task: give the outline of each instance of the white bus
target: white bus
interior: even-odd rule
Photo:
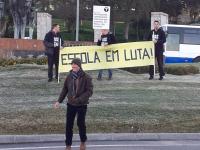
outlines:
[[[183,63],[200,62],[200,26],[182,25],[178,25],[166,24],[168,25],[163,25],[162,27],[166,34],[167,40],[166,39],[165,50],[164,54],[165,56],[165,63]]]

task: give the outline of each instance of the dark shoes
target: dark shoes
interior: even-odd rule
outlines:
[[[108,77],[110,78],[107,78],[107,80],[112,80],[112,77]]]
[[[164,79],[163,76],[165,76],[165,73],[161,74],[160,75],[159,80],[163,80]]]
[[[149,80],[153,80],[153,78],[155,77],[151,76],[150,75]],[[160,75],[159,80],[163,80],[164,79],[162,75],[161,77]]]
[[[101,81],[103,79],[101,78],[97,78],[98,81]]]
[[[58,77],[55,77],[56,81],[60,81],[59,82],[62,80],[58,79]]]
[[[155,77],[151,76],[150,75],[149,80],[153,80],[153,78]]]
[[[112,80],[112,77],[108,77],[107,80]],[[98,81],[101,81],[103,79],[101,78],[97,78]]]
[[[163,80],[163,76],[160,76],[159,80]]]
[[[54,79],[50,78],[49,77],[48,82],[52,82],[53,80]],[[58,80],[58,78],[54,78],[56,79],[57,82]],[[59,81],[61,81],[60,78]]]
[[[54,79],[50,78],[49,77],[48,82],[52,82],[53,80]]]

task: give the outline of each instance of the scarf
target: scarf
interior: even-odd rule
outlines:
[[[72,94],[72,96],[75,96],[77,92],[77,89],[78,83],[77,79],[81,76],[82,70],[77,71],[79,72],[73,72],[72,70],[71,75],[71,76],[73,80],[73,86],[72,84],[73,88],[71,89],[73,89]]]

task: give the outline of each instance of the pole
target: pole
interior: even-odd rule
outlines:
[[[76,41],[79,41],[79,0],[77,0],[77,4],[76,15]]]
[[[59,55],[58,68],[58,81],[57,81],[59,85],[60,79],[60,69],[59,71],[60,66],[61,52],[60,53],[62,46],[62,39],[60,37],[59,42]]]

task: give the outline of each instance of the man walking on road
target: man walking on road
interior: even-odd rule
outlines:
[[[77,114],[77,123],[79,131],[80,139],[81,139],[80,150],[85,150],[86,148],[85,142],[87,141],[86,130],[85,120],[87,109],[87,105],[89,102],[89,97],[91,97],[93,93],[93,89],[92,78],[82,70],[81,64],[81,60],[78,58],[76,58],[72,60],[72,69],[69,74],[66,78],[64,85],[57,102],[54,104],[54,108],[58,108],[60,103],[62,103],[66,96],[67,96],[68,99],[67,104],[66,127],[66,142],[65,140],[66,146],[66,150],[71,150],[72,141],[73,133],[73,129],[74,121]]]
[[[165,41],[166,43],[166,38],[165,33],[160,26],[159,21],[155,20],[154,23],[154,28],[150,33],[148,39],[148,40],[152,40],[154,42],[155,46],[155,58],[157,59],[159,74],[160,77],[159,80],[163,80],[163,76],[165,76],[164,70],[163,67],[163,59],[164,45]],[[149,80],[152,80],[154,77],[154,67],[152,64],[149,68],[149,73],[150,75]]]
[[[61,36],[59,32],[60,32],[60,26],[58,24],[54,24],[52,27],[52,30],[50,31],[45,35],[44,42],[43,42],[46,49],[45,54],[47,55],[48,59],[48,82],[51,82],[53,79],[53,66],[55,63],[55,77],[57,81],[58,79],[58,71],[59,59],[59,55],[60,47],[63,46],[64,43]]]

